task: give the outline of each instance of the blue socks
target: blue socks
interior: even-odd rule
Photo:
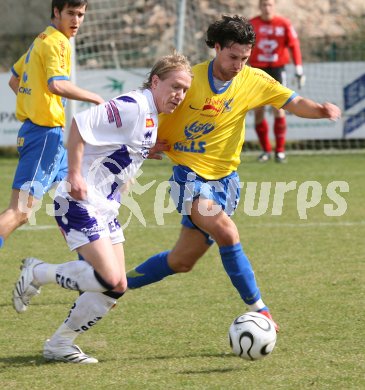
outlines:
[[[241,243],[234,244],[236,245],[220,247],[220,253],[224,267],[234,286],[238,291],[242,299],[248,305],[252,305],[261,299],[260,291],[256,283],[255,277],[250,263],[242,248]],[[169,266],[167,262],[168,250],[153,256],[132,270],[127,273],[128,287],[130,289],[140,288],[146,285],[160,281],[167,276],[175,273]]]
[[[4,239],[1,235],[0,238],[0,250],[4,245]]]
[[[261,295],[255,279],[251,264],[243,251],[241,244],[239,243],[231,246],[225,246],[219,248],[224,268],[230,278],[232,283],[239,293],[244,302],[248,305],[252,305],[261,298]]]
[[[134,269],[128,272],[127,273],[128,288],[131,289],[139,288],[149,284],[157,282],[161,280],[167,276],[175,273],[168,265],[167,258],[169,251],[167,251],[155,255],[150,258],[143,263],[139,265]]]

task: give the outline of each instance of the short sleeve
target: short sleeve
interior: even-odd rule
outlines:
[[[75,115],[74,118],[78,126],[80,134],[86,143],[96,146],[119,144],[127,144],[131,141],[136,126],[139,120],[140,114],[140,108],[137,101],[129,102],[113,99],[112,100],[90,108]]]
[[[69,41],[66,39],[53,39],[44,44],[43,53],[42,52],[45,65],[47,77],[47,84],[53,80],[58,79],[62,79],[69,80],[70,76],[70,71],[71,49]]]

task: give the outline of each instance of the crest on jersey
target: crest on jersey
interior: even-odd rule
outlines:
[[[147,118],[146,121],[146,128],[149,128],[154,127],[154,122],[152,118]]]

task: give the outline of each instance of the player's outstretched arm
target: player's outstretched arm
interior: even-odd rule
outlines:
[[[288,111],[299,117],[315,119],[327,118],[331,120],[335,121],[341,118],[341,112],[340,108],[333,104],[328,102],[323,103],[323,104],[315,102],[309,99],[298,96],[290,102],[286,104],[283,108]]]
[[[73,119],[71,124],[70,131],[68,139],[67,147],[68,151],[68,175],[67,180],[71,187],[69,192],[72,197],[77,200],[81,200],[86,199],[87,195],[87,187],[86,183],[81,174],[81,166],[84,148],[84,141],[81,136],[77,125],[75,120]]]
[[[98,95],[90,91],[81,88],[77,86],[68,80],[54,80],[49,83],[48,87],[50,91],[54,94],[64,97],[68,99],[83,101],[92,103],[97,104],[103,103],[104,99]]]

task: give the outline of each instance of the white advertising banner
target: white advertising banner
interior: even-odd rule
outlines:
[[[16,144],[17,134],[21,124],[15,117],[15,111],[16,97],[14,93],[8,85],[11,74],[10,72],[8,73],[0,73],[0,146],[15,146]]]
[[[319,102],[329,101],[338,105],[343,111],[343,119],[337,122],[332,122],[328,120],[315,120],[299,118],[289,114],[287,115],[288,129],[288,140],[361,138],[365,138],[365,62],[345,62],[341,63],[327,63],[305,64],[306,85],[300,90],[296,90],[293,67],[287,66],[287,87],[294,89],[301,95]],[[103,96],[106,100],[140,86],[147,77],[149,69],[122,70],[91,70],[78,72],[76,82],[79,86],[93,91]],[[7,85],[10,74],[0,74],[0,146],[16,146],[16,137],[20,124],[15,117],[15,96]],[[253,125],[253,113],[249,111],[246,121],[246,140],[257,140]],[[87,108],[88,104],[77,102],[71,106],[76,112]],[[268,107],[267,118],[272,124],[272,116]]]

